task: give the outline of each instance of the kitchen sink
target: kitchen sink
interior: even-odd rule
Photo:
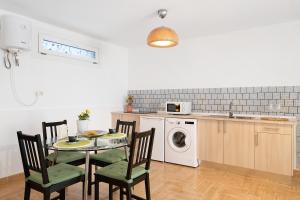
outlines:
[[[254,117],[246,116],[235,116],[232,118],[237,119],[242,119],[251,120],[256,119]]]
[[[246,116],[235,116],[231,117],[231,119],[240,119],[251,120],[256,119],[254,117]],[[226,119],[230,118],[228,115],[209,115],[209,117],[218,118],[226,118]]]
[[[228,115],[220,115],[216,114],[218,115],[209,115],[209,117],[214,118],[219,118],[230,119],[228,118],[233,119],[249,120],[253,120],[255,119],[259,120],[276,121],[289,121],[289,119],[288,118],[280,117],[261,117],[245,116],[234,116],[230,118]]]

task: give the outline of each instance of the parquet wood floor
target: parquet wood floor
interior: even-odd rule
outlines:
[[[177,165],[156,162],[152,162],[151,171],[151,192],[153,200],[300,200],[300,176],[296,175],[292,177],[283,176],[260,172],[252,170],[226,166],[209,163],[202,163],[201,167],[196,169]],[[0,200],[19,200],[23,199],[24,186],[24,182],[23,178],[15,178],[8,181],[0,181]],[[66,199],[73,200],[81,200],[81,184],[77,184],[67,189],[66,195]],[[108,199],[108,189],[105,184],[101,184],[101,200]],[[134,188],[134,193],[140,195],[144,196],[144,184],[140,184]],[[42,195],[32,190],[31,200],[37,200],[42,199]],[[118,200],[118,193],[113,197]],[[93,199],[93,194],[90,198]]]

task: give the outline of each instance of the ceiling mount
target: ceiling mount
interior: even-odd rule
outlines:
[[[160,18],[163,19],[165,18],[168,12],[167,9],[159,9],[157,12]]]

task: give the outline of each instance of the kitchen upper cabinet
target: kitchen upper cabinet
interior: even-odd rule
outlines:
[[[200,160],[204,160],[219,163],[223,163],[223,121],[217,120],[199,120],[198,126],[199,140],[199,152]]]
[[[250,168],[254,168],[254,138],[255,128],[254,123],[243,122],[239,121],[224,121],[224,164],[232,165],[241,167]]]
[[[255,169],[265,171],[287,175],[293,175],[292,154],[292,126],[288,125],[277,125],[259,124],[256,126],[255,141]]]
[[[112,113],[112,127],[114,128],[116,127],[116,123],[118,119],[122,121],[136,121],[136,127],[135,131],[139,132],[140,130],[140,115],[136,114],[124,113]]]

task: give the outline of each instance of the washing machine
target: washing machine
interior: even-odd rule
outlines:
[[[197,119],[171,118],[166,118],[165,123],[165,161],[167,162],[184,165],[192,167],[198,167],[199,165],[197,153]]]

